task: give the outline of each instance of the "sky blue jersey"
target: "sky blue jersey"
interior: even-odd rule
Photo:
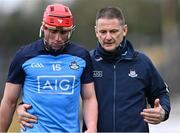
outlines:
[[[92,65],[90,57],[88,51],[72,43],[69,43],[62,53],[54,55],[51,52],[51,54],[44,49],[44,45],[42,40],[38,40],[38,41],[26,46],[18,51],[11,64],[9,71],[7,82],[18,84],[22,84],[22,100],[24,103],[28,103],[32,105],[32,108],[28,110],[31,114],[38,116],[38,123],[34,124],[34,128],[26,128],[26,132],[32,132],[36,131],[43,132],[80,132],[79,119],[80,98],[81,86],[81,82],[82,84],[93,82],[92,73]]]

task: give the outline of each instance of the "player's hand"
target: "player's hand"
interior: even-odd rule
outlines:
[[[156,100],[155,98],[154,104],[154,108],[143,109],[143,112],[139,113],[144,117],[144,121],[151,124],[157,124],[161,122],[165,119],[165,111],[160,104],[160,100],[157,98]]]
[[[37,117],[28,113],[27,110],[31,108],[31,105],[27,104],[22,104],[18,106],[17,109],[18,120],[21,128],[23,130],[25,130],[25,127],[29,127],[32,128],[33,126],[32,122],[33,123],[37,123]]]

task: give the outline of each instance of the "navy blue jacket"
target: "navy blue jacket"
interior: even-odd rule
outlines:
[[[99,49],[100,45],[98,43],[98,47],[95,50],[91,51],[91,55],[93,63],[94,69],[94,75],[96,95],[97,97],[99,109],[98,122],[97,128],[98,132],[148,132],[149,130],[148,123],[144,122],[143,118],[140,114],[141,111],[147,107],[147,101],[153,108],[154,104],[154,100],[159,97],[160,103],[165,110],[166,114],[165,119],[167,119],[169,115],[170,111],[170,102],[168,93],[169,93],[167,85],[166,85],[149,58],[142,53],[134,51],[134,50],[131,44],[128,40],[124,39],[123,50],[120,50],[119,54],[115,60],[112,60],[107,53],[107,55],[100,52]]]

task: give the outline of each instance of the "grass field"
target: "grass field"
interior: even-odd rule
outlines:
[[[17,113],[15,111],[13,118],[13,120],[9,129],[8,132],[19,132],[20,130],[19,131],[20,128],[17,117]]]

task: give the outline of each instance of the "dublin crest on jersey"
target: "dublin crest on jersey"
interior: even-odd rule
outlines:
[[[72,69],[75,70],[79,69],[79,66],[76,61],[72,61],[70,65],[68,66]]]

